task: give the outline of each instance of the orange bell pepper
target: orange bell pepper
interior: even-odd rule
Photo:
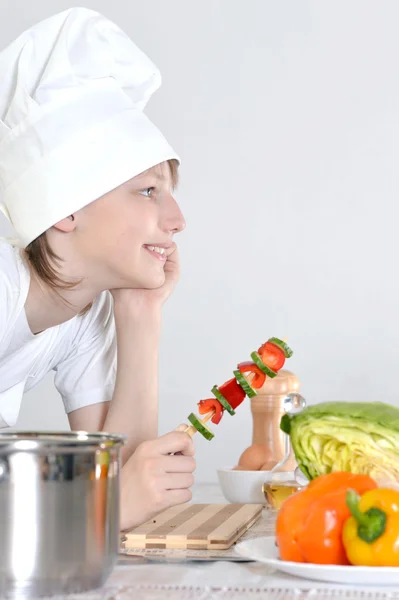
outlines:
[[[286,561],[303,562],[310,562],[320,564],[348,564],[341,537],[343,524],[350,515],[349,509],[346,503],[346,493],[349,488],[357,491],[360,495],[377,487],[376,482],[367,475],[357,475],[346,472],[336,472],[316,478],[303,490],[287,499],[282,506],[277,517],[276,530],[276,539],[281,559]]]

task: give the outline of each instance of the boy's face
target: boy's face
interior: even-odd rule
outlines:
[[[165,280],[164,267],[168,251],[173,241],[173,235],[184,228],[185,222],[179,207],[171,192],[172,181],[169,163],[162,163],[123,184],[82,209],[76,213],[75,248],[82,260],[82,267],[104,285],[105,289],[126,288],[141,288],[152,289],[161,286]]]

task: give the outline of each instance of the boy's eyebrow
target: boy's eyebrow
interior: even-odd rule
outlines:
[[[146,171],[135,177],[137,180],[145,178],[150,176],[154,177],[159,181],[166,181],[166,179],[164,175],[156,171]]]

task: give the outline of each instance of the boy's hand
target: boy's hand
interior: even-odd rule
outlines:
[[[190,489],[194,482],[193,472],[196,466],[194,455],[195,451],[192,439],[186,433],[174,431],[154,440],[145,442],[139,445],[136,450],[124,465],[122,471],[121,502],[121,530],[126,531],[144,522],[153,516],[172,506],[188,502],[192,496]]]
[[[123,305],[127,305],[135,307],[140,311],[147,308],[161,308],[163,304],[170,296],[179,278],[180,272],[180,266],[178,249],[174,242],[173,246],[167,250],[167,259],[164,266],[165,280],[161,287],[154,289],[119,289],[111,290],[115,303],[116,311],[119,304]]]

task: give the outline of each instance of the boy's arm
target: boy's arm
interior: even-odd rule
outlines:
[[[81,408],[69,414],[72,429],[89,429],[125,434],[128,438],[122,453],[123,463],[127,460],[141,442],[153,439],[158,436],[158,361],[162,306],[171,293],[178,279],[179,273],[179,260],[177,248],[175,244],[167,251],[167,260],[164,268],[165,274],[165,283],[157,289],[124,289],[112,290],[117,346],[117,370],[115,387],[111,402],[105,402]]]
[[[122,455],[124,461],[131,455],[140,443],[158,437],[158,366],[159,344],[161,325],[161,311],[157,309],[141,310],[139,314],[128,306],[121,306],[115,303],[115,318],[117,338],[117,373],[114,394],[103,427],[103,431],[123,433],[128,436],[127,442],[123,450]]]
[[[102,430],[106,432],[124,434],[128,438],[122,452],[122,458],[124,463],[141,442],[157,437],[158,433],[158,353],[161,324],[161,311],[156,309],[140,310],[140,314],[128,305],[121,306],[116,303],[114,308],[117,342],[117,371],[116,382],[112,401],[83,407],[68,414],[71,429],[97,431]]]

